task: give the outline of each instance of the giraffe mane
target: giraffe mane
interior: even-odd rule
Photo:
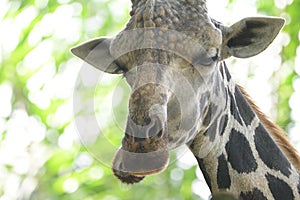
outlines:
[[[247,101],[250,105],[271,136],[275,142],[279,147],[288,159],[297,170],[299,173],[300,171],[300,157],[298,152],[297,151],[291,144],[288,140],[286,136],[287,134],[276,124],[272,122],[268,116],[266,116],[254,102],[250,96],[248,94],[243,87],[237,84],[238,87]]]

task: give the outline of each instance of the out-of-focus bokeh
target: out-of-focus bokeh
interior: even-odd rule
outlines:
[[[20,199],[79,200],[156,199],[208,199],[210,193],[194,158],[184,147],[172,152],[172,162],[165,172],[148,178],[136,185],[122,185],[113,175],[109,166],[114,152],[120,144],[127,113],[127,102],[129,90],[121,76],[102,74],[101,83],[78,77],[84,63],[70,54],[69,49],[79,43],[98,36],[111,36],[122,30],[129,18],[130,0],[59,0],[55,1],[45,0],[0,0],[0,200],[9,200]],[[286,18],[286,25],[282,32],[265,52],[253,58],[245,60],[229,58],[228,65],[235,79],[246,88],[261,108],[285,129],[293,144],[300,150],[300,50],[299,45],[300,31],[300,1],[291,0],[211,0],[208,3],[209,11],[215,19],[229,25],[245,17],[263,15],[280,16]],[[76,120],[85,121],[87,130],[90,115],[96,114],[104,139],[77,133]],[[84,103],[91,98],[95,105],[94,113],[86,112]],[[80,106],[74,111],[74,93],[80,93]],[[80,82],[85,86],[84,90],[76,83]]]

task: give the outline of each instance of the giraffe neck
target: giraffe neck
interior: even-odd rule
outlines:
[[[241,199],[300,199],[300,178],[298,172],[291,164],[277,146],[244,97],[237,86],[233,82],[224,62],[220,66],[221,81],[224,82],[227,100],[222,114],[210,122],[209,128],[202,133],[199,133],[191,144],[190,148],[196,157],[208,185],[213,193],[224,190],[231,192],[237,197]],[[209,152],[204,154],[203,151]]]

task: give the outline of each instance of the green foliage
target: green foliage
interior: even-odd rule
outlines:
[[[189,166],[183,170],[177,160],[176,151],[172,152],[172,163],[165,172],[155,176],[148,177],[138,185],[123,185],[114,177],[110,168],[110,163],[116,149],[120,144],[127,113],[127,104],[129,89],[120,76],[114,76],[105,84],[98,88],[90,87],[90,89],[81,93],[83,101],[94,97],[98,107],[94,110],[98,116],[108,117],[102,130],[105,138],[98,138],[87,144],[83,145],[80,140],[73,120],[79,116],[90,116],[87,112],[73,113],[73,91],[82,89],[74,87],[81,64],[68,50],[79,43],[94,37],[112,35],[121,30],[129,18],[129,9],[128,2],[124,0],[60,0],[56,1],[40,0],[4,0],[0,5],[0,71],[0,109],[0,189],[0,194],[6,199],[35,199],[84,200],[103,199],[107,200],[122,199],[179,199],[200,199],[192,188],[195,183],[197,177],[195,165]],[[288,24],[284,30],[290,36],[290,42],[284,49],[282,53],[283,61],[293,63],[296,56],[296,50],[299,45],[298,34],[300,28],[299,19],[300,2],[296,1],[282,9],[276,8],[273,0],[258,0],[257,5],[260,12],[277,16],[283,13],[289,16]],[[286,126],[293,121],[290,116],[289,96],[294,92],[293,81],[298,75],[293,71],[282,78],[278,91],[278,120],[282,126]],[[113,109],[116,114],[112,119],[105,115],[106,101],[115,87],[120,87],[123,92],[122,100]],[[234,4],[236,0],[230,0]]]

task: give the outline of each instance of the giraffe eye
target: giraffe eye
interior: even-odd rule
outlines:
[[[212,52],[202,53],[195,58],[193,64],[195,65],[199,65],[208,67],[212,65],[212,64],[218,60],[218,50],[214,53],[216,54],[212,54],[210,53]]]
[[[208,53],[210,57],[213,61],[217,61],[219,56],[219,49],[217,48],[211,48],[208,52]]]
[[[215,56],[211,57],[211,58],[214,62],[217,61],[219,56],[218,55],[217,53]]]

